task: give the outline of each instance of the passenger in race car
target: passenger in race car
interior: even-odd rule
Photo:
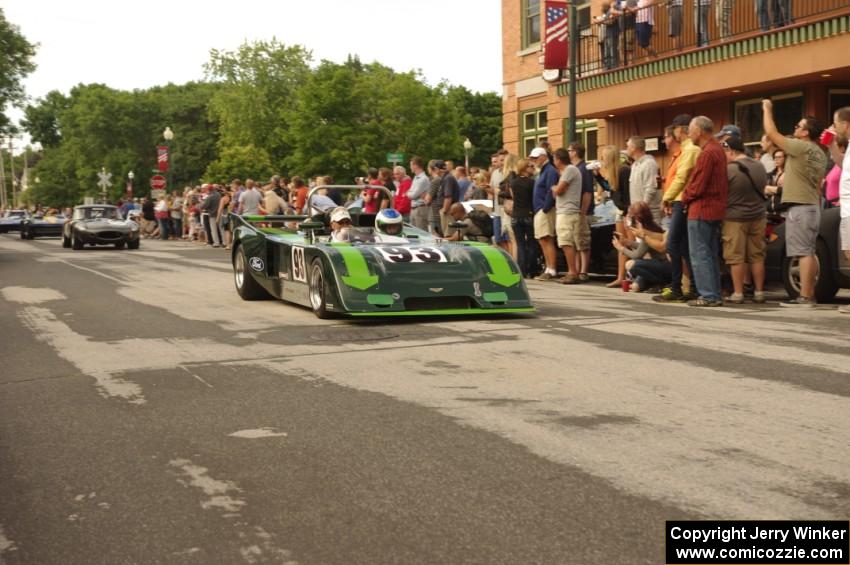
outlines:
[[[332,231],[330,241],[333,242],[348,242],[350,238],[350,232],[352,224],[351,216],[346,208],[342,207],[337,207],[330,212],[330,223]]]

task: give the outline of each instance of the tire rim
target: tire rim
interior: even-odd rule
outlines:
[[[324,287],[323,274],[321,266],[319,263],[315,263],[312,268],[310,279],[310,299],[311,305],[314,311],[320,311],[323,305],[323,297]]]
[[[234,271],[235,283],[238,289],[241,289],[243,285],[245,273],[244,272],[245,263],[243,255],[241,251],[236,254],[235,265]]]
[[[799,257],[792,257],[790,260],[788,273],[791,286],[798,295],[799,295],[801,291],[800,268],[800,264]],[[816,277],[814,282],[816,286],[820,273],[820,261],[816,254],[815,257],[818,268]]]

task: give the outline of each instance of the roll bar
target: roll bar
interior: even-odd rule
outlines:
[[[389,199],[391,208],[393,204],[393,193],[384,186],[372,185],[318,185],[310,189],[307,197],[306,208],[308,212],[312,209],[311,203],[313,195],[319,190],[326,189],[335,189],[358,190],[363,191],[371,189],[379,190],[385,193]]]

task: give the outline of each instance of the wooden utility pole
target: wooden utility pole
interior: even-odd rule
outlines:
[[[5,178],[5,165],[3,161],[2,145],[0,145],[0,208],[6,209],[8,204],[7,199],[6,187]]]
[[[13,139],[10,135],[9,140],[9,155],[11,175],[12,197],[12,206],[17,207],[18,198],[17,197],[17,185],[15,171],[14,167],[13,144]]]

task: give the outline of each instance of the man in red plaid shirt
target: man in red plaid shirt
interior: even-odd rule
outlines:
[[[689,126],[689,136],[693,143],[701,147],[701,151],[688,184],[682,198],[683,205],[687,208],[689,248],[694,278],[700,298],[689,301],[688,305],[696,307],[722,306],[721,278],[718,260],[720,253],[720,232],[726,209],[728,192],[727,164],[724,151],[713,135],[713,122],[705,116],[698,116],[692,120]]]

